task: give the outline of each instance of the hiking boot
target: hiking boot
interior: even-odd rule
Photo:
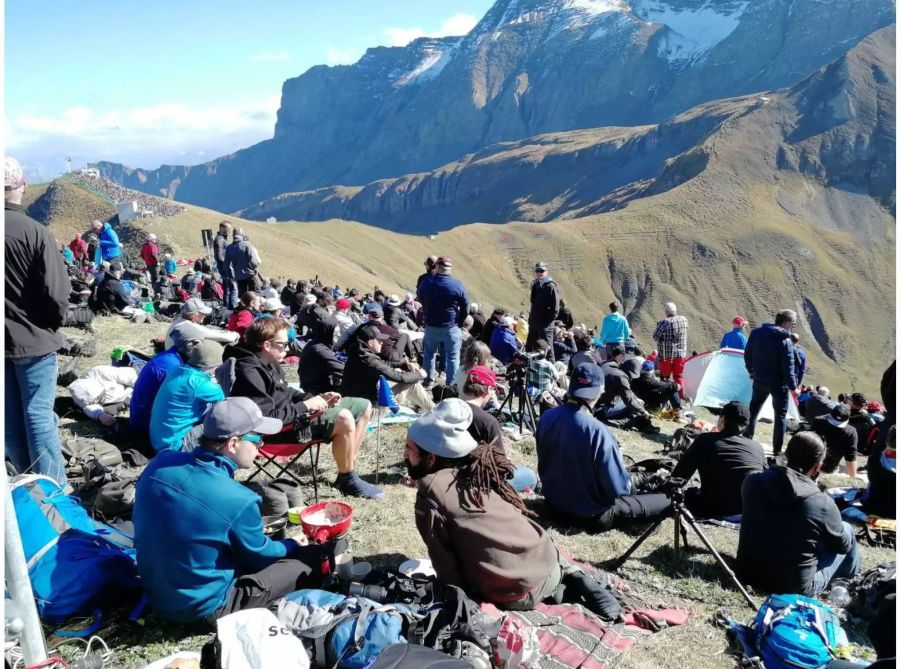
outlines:
[[[381,499],[385,496],[383,490],[362,480],[355,471],[345,473],[339,473],[334,485],[336,486],[342,495],[350,497],[359,497],[369,499]]]

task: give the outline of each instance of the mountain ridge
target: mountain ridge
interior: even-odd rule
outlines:
[[[225,211],[234,211],[278,194],[341,184],[354,185],[434,168],[495,143],[546,133],[601,126],[657,123],[703,102],[789,85],[838,56],[875,29],[893,21],[893,6],[885,0],[764,0],[753,2],[718,0],[498,0],[469,35],[460,38],[420,39],[405,47],[369,49],[356,65],[335,67],[317,66],[285,82],[273,138],[216,160],[196,166],[164,166],[156,170],[135,170],[104,161],[98,165],[104,175],[126,186]],[[700,21],[713,15],[729,19],[733,25]],[[720,31],[710,37],[707,23]]]

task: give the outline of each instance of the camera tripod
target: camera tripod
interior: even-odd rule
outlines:
[[[684,487],[686,481],[669,479],[665,492],[670,499],[672,504],[670,512],[654,521],[626,551],[612,563],[612,570],[618,570],[646,539],[652,535],[662,524],[667,518],[672,517],[674,521],[674,532],[673,551],[677,560],[680,549],[680,544],[683,539],[684,547],[688,546],[687,526],[691,527],[720,566],[728,575],[739,591],[750,608],[756,611],[758,607],[732,570],[725,562],[699,527],[696,520],[684,504]]]
[[[513,410],[513,397],[517,398],[519,409],[517,422],[520,435],[527,414],[532,434],[536,434],[538,418],[534,404],[528,393],[525,380],[525,369],[520,369],[507,374],[510,384],[509,393],[494,414],[502,416],[504,408],[508,407],[511,418],[517,416]]]

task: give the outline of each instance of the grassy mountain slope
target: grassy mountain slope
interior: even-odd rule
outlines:
[[[699,351],[714,347],[733,316],[740,314],[759,324],[780,308],[796,308],[804,316],[800,334],[810,358],[810,378],[838,389],[856,388],[876,394],[881,372],[894,356],[894,219],[884,213],[880,244],[863,247],[850,232],[818,228],[814,221],[788,214],[768,188],[734,182],[727,199],[707,197],[721,190],[716,176],[707,173],[663,194],[634,201],[627,209],[578,219],[545,224],[513,223],[502,225],[478,224],[458,227],[432,239],[389,232],[357,223],[333,220],[320,223],[289,223],[270,225],[223,216],[219,213],[191,206],[174,218],[139,220],[124,238],[137,240],[141,231],[153,231],[177,257],[194,257],[202,252],[200,229],[213,228],[224,218],[245,229],[263,256],[263,272],[273,276],[311,277],[319,273],[323,280],[370,290],[376,285],[390,292],[411,291],[427,254],[448,254],[454,258],[457,276],[464,282],[474,299],[487,306],[502,305],[509,309],[527,308],[527,288],[534,260],[546,260],[578,320],[596,326],[604,304],[620,298],[640,340],[647,342],[665,301],[674,300],[692,323],[688,346]],[[91,220],[60,212],[49,220],[59,239],[68,239]],[[67,182],[53,192],[87,212],[94,196]],[[807,176],[786,173],[779,187],[786,192],[805,193],[812,187]]]

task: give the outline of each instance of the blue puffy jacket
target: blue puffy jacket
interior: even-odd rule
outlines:
[[[183,365],[183,360],[174,347],[155,355],[141,370],[134,386],[129,409],[129,418],[131,426],[137,430],[148,431],[150,426],[151,412],[155,398],[169,371]]]
[[[567,403],[541,415],[536,435],[539,475],[542,485],[542,493],[551,508],[576,517],[587,518],[603,514],[620,496],[632,494],[630,477],[622,459],[617,441],[605,426],[585,409]]]
[[[109,223],[105,223],[99,234],[99,242],[103,261],[111,261],[117,258],[121,255],[121,247],[118,235]]]
[[[490,350],[492,355],[505,365],[509,365],[512,361],[514,354],[519,351],[519,343],[515,332],[511,329],[507,327],[497,327],[492,334],[490,344]]]
[[[468,313],[468,296],[462,283],[451,276],[439,274],[434,274],[423,279],[417,289],[418,298],[424,309],[424,322],[426,326],[437,327],[461,326]]]
[[[238,466],[229,457],[201,448],[189,453],[167,451],[160,453],[154,458],[138,480],[133,515],[138,570],[145,591],[154,612],[164,619],[180,622],[198,621],[210,616],[225,603],[227,595],[238,577],[261,570],[287,555],[297,545],[290,540],[272,542],[263,532],[260,497],[232,479]]]
[[[796,383],[794,365],[794,349],[787,330],[770,323],[766,323],[752,331],[747,343],[744,354],[745,365],[752,378],[757,381],[773,387],[785,386],[792,390],[796,389]]]

